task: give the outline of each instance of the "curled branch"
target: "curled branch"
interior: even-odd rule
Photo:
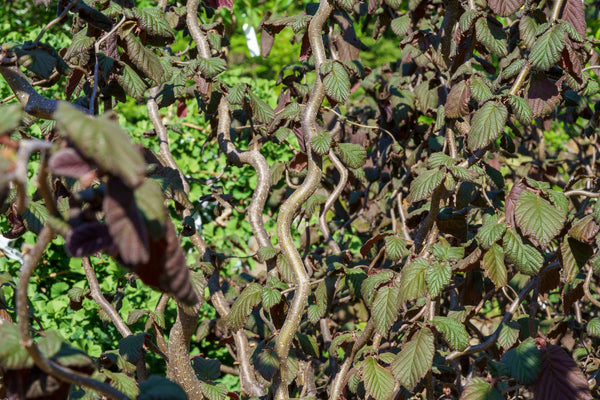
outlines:
[[[340,179],[334,190],[327,199],[324,205],[320,216],[319,217],[319,225],[321,230],[334,254],[340,254],[341,251],[337,243],[333,240],[326,222],[326,215],[328,211],[339,197],[346,185],[348,178],[348,171],[331,149],[328,155],[334,166],[340,175]]]

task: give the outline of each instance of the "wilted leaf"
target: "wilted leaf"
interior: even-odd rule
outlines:
[[[412,390],[431,368],[435,351],[433,334],[429,328],[424,327],[420,329],[402,349],[391,364],[392,371],[395,376],[406,389]]]
[[[576,0],[564,0],[560,15],[560,19],[561,19],[571,24],[582,37],[585,37],[586,33],[586,19],[584,7],[583,2]]]

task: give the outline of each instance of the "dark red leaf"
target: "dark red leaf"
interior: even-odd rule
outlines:
[[[72,256],[79,257],[83,257],[91,255],[99,251],[110,248],[113,244],[112,238],[106,225],[99,222],[88,222],[74,228],[70,234],[66,238],[66,249]]]
[[[331,40],[332,44],[335,49],[340,60],[346,62],[352,61],[359,58],[360,54],[361,43],[356,34],[352,22],[346,13],[341,14],[335,13],[334,16],[334,20],[338,25],[342,31],[340,36],[338,33],[332,35]]]
[[[561,98],[558,84],[547,78],[545,73],[541,72],[533,75],[526,94],[526,99],[533,112],[534,117],[542,116],[548,113],[550,113],[559,102]]]
[[[306,152],[306,147],[302,130],[301,124],[295,123],[292,129],[294,133],[297,138],[298,142],[301,152]]]
[[[80,69],[74,69],[69,76],[67,80],[67,84],[65,90],[66,100],[69,101],[71,100],[71,97],[74,91],[78,85],[81,79],[84,75],[84,72]]]
[[[505,213],[507,224],[512,227],[516,226],[514,217],[515,215],[515,207],[519,197],[522,192],[528,188],[522,181],[517,181],[513,186],[509,192],[506,198],[505,203]]]
[[[447,97],[445,108],[445,116],[451,118],[457,118],[469,114],[469,103],[471,95],[469,85],[464,81],[460,81],[452,87]]]
[[[567,44],[563,49],[561,56],[558,63],[562,68],[575,78],[578,82],[582,83],[582,67],[581,62],[577,53],[573,49],[573,43],[569,40]]]
[[[522,7],[525,1],[526,0],[489,0],[488,4],[493,11],[499,15],[504,17],[512,15]]]
[[[561,294],[563,305],[563,312],[567,315],[571,313],[571,308],[574,303],[579,300],[584,296],[583,285],[583,281],[579,281],[575,286],[567,285],[564,288]]]
[[[369,239],[365,243],[361,248],[360,251],[362,257],[366,257],[370,251],[373,246],[380,240],[387,236],[395,235],[393,233],[389,232],[385,233],[380,233]]]
[[[300,61],[307,60],[310,56],[312,53],[312,49],[310,45],[309,38],[307,33],[305,33],[302,39],[300,55],[299,59]]]
[[[143,282],[148,285],[156,288],[172,296],[179,301],[185,304],[190,305],[196,304],[198,300],[196,293],[193,288],[190,278],[190,272],[186,262],[186,258],[181,247],[174,227],[169,218],[167,219],[165,236],[157,240],[151,241],[149,262],[141,263],[136,266],[135,271]]]
[[[540,273],[539,278],[539,293],[542,294],[547,293],[552,290],[559,286],[560,282],[560,267],[556,266],[558,267],[552,268],[546,268]]]
[[[592,398],[586,378],[575,362],[564,349],[556,345],[551,345],[546,348],[540,348],[541,358],[541,371],[538,379],[533,386],[534,398],[537,400],[587,400]]]
[[[110,178],[107,184],[106,191],[106,195],[103,202],[103,209],[105,213],[105,219],[111,236],[118,250],[118,254],[125,263],[134,266],[138,264],[148,262],[150,258],[149,250],[148,235],[143,218],[136,205],[133,191],[128,187],[118,178]]]
[[[180,118],[184,118],[187,116],[188,110],[186,103],[184,101],[178,100],[177,103],[177,116]]]
[[[289,164],[290,169],[294,171],[299,172],[303,170],[307,165],[308,159],[306,154],[304,153],[296,153],[292,159]]]
[[[585,13],[582,1],[578,0],[565,0],[563,4],[559,18],[569,23],[577,30],[579,34],[585,37],[586,31],[586,24]]]
[[[17,208],[15,202],[11,206],[11,211],[7,216],[8,221],[11,225],[11,230],[7,232],[2,232],[3,236],[8,239],[15,239],[21,237],[27,230],[26,226],[25,226],[23,218],[17,212]]]
[[[205,4],[209,7],[217,9],[224,7],[230,9],[233,13],[233,0],[205,0]]]
[[[59,150],[52,155],[49,160],[49,167],[54,174],[78,179],[92,170],[90,165],[81,155],[78,151],[71,147],[67,147]]]
[[[598,233],[600,229],[600,227],[592,215],[588,215],[576,222],[573,226],[569,231],[569,234],[576,239],[583,242],[591,243],[595,240]]]

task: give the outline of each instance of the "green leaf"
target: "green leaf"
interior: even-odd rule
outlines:
[[[504,128],[508,114],[508,110],[502,103],[491,101],[486,103],[474,114],[470,131],[467,140],[468,147],[473,151],[487,146],[500,136]]]
[[[524,385],[532,384],[537,378],[540,372],[541,358],[540,352],[537,347],[535,342],[532,338],[528,338],[517,347],[506,352],[500,361],[508,368],[509,375]]]
[[[50,78],[53,70],[58,67],[59,59],[64,62],[57,53],[56,50],[48,45],[34,48],[24,46],[15,47],[15,53],[18,58],[19,64],[39,76],[45,79]]]
[[[238,297],[232,306],[231,310],[226,319],[229,325],[234,330],[240,330],[244,325],[253,308],[261,302],[262,298],[262,286],[257,283],[252,283],[246,287]]]
[[[271,259],[275,257],[279,254],[280,251],[272,247],[262,246],[258,249],[257,255],[258,259],[260,262],[264,262]]]
[[[520,325],[514,321],[510,322],[502,325],[498,338],[498,344],[505,349],[512,347],[519,337]]]
[[[70,300],[76,302],[80,302],[84,299],[82,298],[89,293],[89,291],[90,290],[74,286],[68,290],[67,294]]]
[[[528,244],[524,243],[518,233],[512,228],[508,228],[503,237],[504,251],[505,251],[507,260],[517,266],[521,272],[532,276],[536,275],[542,266],[544,258],[540,252],[534,247]]]
[[[324,76],[323,82],[327,96],[338,103],[345,103],[350,94],[350,80],[347,72],[344,66],[338,62],[333,62],[331,71]]]
[[[0,365],[5,369],[19,369],[31,367],[34,363],[26,349],[21,344],[19,331],[16,325],[8,322],[3,322],[0,326],[0,336],[2,339],[2,344],[0,347]]]
[[[502,76],[504,79],[508,79],[518,74],[524,67],[527,61],[528,60],[520,59],[513,62],[504,69],[502,71]]]
[[[131,325],[135,323],[143,316],[148,314],[150,312],[146,310],[134,309],[129,311],[127,319],[127,325]]]
[[[263,288],[261,293],[262,303],[264,308],[269,309],[280,302],[282,297],[281,293],[279,290],[269,287]]]
[[[412,203],[430,198],[433,192],[443,181],[446,175],[444,169],[431,169],[421,173],[411,184],[409,195],[407,199],[408,203]]]
[[[385,252],[387,257],[393,261],[397,261],[401,259],[409,254],[409,250],[407,248],[407,242],[403,239],[395,235],[391,235],[384,238],[385,244]]]
[[[363,298],[369,307],[370,306],[376,293],[376,289],[381,285],[390,281],[394,277],[394,273],[388,270],[384,270],[376,274],[370,276],[363,281],[361,285],[361,293]]]
[[[494,96],[490,89],[487,82],[481,77],[475,74],[470,80],[470,92],[473,98],[480,104]]]
[[[123,338],[119,342],[119,354],[127,361],[132,364],[135,364],[142,354],[142,350],[146,333],[145,335],[144,331],[139,333],[133,334]]]
[[[133,33],[129,32],[123,39],[125,44],[126,51],[129,59],[132,63],[139,71],[143,72],[145,76],[153,80],[157,84],[161,82],[164,72],[162,65],[158,56],[151,50],[145,47]]]
[[[524,234],[537,241],[541,246],[545,246],[559,233],[562,228],[566,218],[566,211],[562,208],[554,206],[551,203],[532,191],[526,190],[520,194],[515,207],[515,220],[516,224]]]
[[[429,267],[429,262],[423,258],[416,258],[403,268],[402,272],[400,290],[402,302],[419,298],[425,295],[427,291],[426,278],[427,271]]]
[[[533,66],[543,71],[549,70],[552,67],[558,62],[566,42],[564,29],[562,25],[558,24],[553,26],[540,37],[535,40],[530,53],[529,58]]]
[[[210,80],[227,69],[227,65],[225,60],[219,57],[213,57],[209,58],[198,58],[199,63],[198,65],[203,77],[208,80]]]
[[[264,101],[257,95],[253,91],[249,91],[248,93],[253,114],[254,118],[259,122],[263,123],[268,124],[274,119],[274,112],[272,108]]]
[[[9,133],[16,129],[19,125],[23,114],[21,113],[23,112],[21,104],[17,102],[12,104],[2,105],[0,107],[0,135],[5,135],[3,134]]]
[[[150,7],[141,9],[137,7],[133,9],[133,16],[138,22],[141,29],[146,32],[146,39],[151,45],[162,46],[173,41],[174,39],[174,32],[166,18],[164,11],[159,7]]]
[[[129,187],[135,187],[142,183],[146,168],[144,159],[139,151],[132,143],[127,134],[122,128],[107,117],[92,118],[71,106],[64,103],[60,103],[55,114],[57,125],[61,134],[71,140],[81,153],[88,158],[93,160],[102,169],[121,178]]]
[[[484,219],[484,222],[482,226],[479,230],[477,234],[477,240],[480,245],[487,249],[489,248],[501,238],[504,233],[506,229],[506,223],[502,223],[498,224],[498,215],[495,214]]]
[[[577,277],[580,271],[586,264],[593,255],[593,248],[589,245],[578,241],[568,236],[565,236],[562,241],[560,248],[560,259],[564,272],[564,278],[567,283],[573,283]]]
[[[151,236],[155,239],[160,239],[165,235],[167,214],[164,205],[164,199],[161,187],[154,179],[145,179],[141,186],[136,188],[134,193],[135,197],[135,201],[144,218],[146,225]]]
[[[239,83],[232,87],[229,91],[228,96],[228,100],[230,104],[242,104],[249,86],[248,84],[244,83]]]
[[[313,357],[319,357],[320,352],[319,351],[318,345],[316,341],[313,336],[300,333],[296,333],[296,337],[300,344],[304,353],[309,355]]]
[[[475,22],[477,40],[484,45],[489,52],[499,57],[505,57],[508,53],[507,38],[504,30],[499,22],[491,17],[486,18],[480,18]]]
[[[223,400],[227,398],[227,394],[229,391],[226,385],[222,384],[224,383],[210,384],[205,382],[201,382],[200,387],[203,394],[210,400]]]
[[[390,26],[393,32],[398,36],[402,37],[406,35],[409,31],[411,22],[409,14],[407,13],[400,17],[396,18],[392,20]]]
[[[30,202],[27,207],[27,208],[22,217],[25,225],[27,229],[37,234],[42,230],[44,224],[48,218],[49,214],[47,208],[44,206],[43,201],[37,201],[35,202]]]
[[[184,390],[176,383],[164,377],[155,375],[151,375],[147,380],[141,382],[139,386],[140,393],[136,400],[187,400],[187,396]]]
[[[88,29],[86,28],[79,31],[73,35],[71,43],[68,48],[64,55],[64,59],[68,60],[74,56],[85,52],[93,47],[95,42],[94,37],[88,36]]]
[[[431,154],[427,160],[427,165],[430,169],[434,169],[443,166],[449,167],[455,164],[456,160],[452,158],[444,153],[440,152],[436,152]]]
[[[374,357],[367,357],[363,364],[363,376],[365,388],[370,395],[376,400],[385,400],[389,399],[393,392],[394,388],[394,378],[391,372],[387,369],[379,365]]]
[[[337,148],[341,159],[349,168],[356,169],[362,167],[366,161],[366,150],[361,146],[357,144],[343,143],[338,143]]]
[[[494,388],[486,381],[482,378],[473,378],[466,385],[460,398],[462,400],[504,400],[504,397]]]
[[[389,329],[397,318],[397,313],[400,305],[399,300],[399,289],[395,287],[384,286],[378,290],[373,303],[372,310],[372,314],[377,332],[384,337],[386,337]]]
[[[484,255],[483,260],[483,265],[489,277],[497,288],[504,286],[507,282],[507,270],[504,261],[504,252],[501,246],[494,243]]]
[[[518,96],[509,95],[508,99],[508,103],[511,108],[512,112],[516,115],[517,119],[524,125],[530,125],[533,118],[533,112],[526,100]]]
[[[424,327],[417,332],[398,354],[391,365],[393,374],[404,387],[411,391],[432,367],[434,353],[435,351],[433,334],[429,328]]]
[[[588,335],[591,336],[596,337],[600,337],[600,319],[599,317],[595,317],[588,321],[586,329]]]
[[[469,337],[464,325],[453,318],[437,316],[433,318],[433,322],[439,331],[443,332],[445,338],[452,349],[459,351],[466,349],[469,343]]]
[[[464,248],[460,247],[452,247],[438,243],[434,243],[431,248],[431,253],[440,261],[448,261],[459,260],[464,257]]]
[[[332,143],[332,134],[326,131],[320,130],[312,137],[311,142],[312,149],[318,154],[321,155],[328,153]]]
[[[463,34],[472,28],[475,22],[481,15],[481,13],[475,10],[468,10],[461,15],[459,22],[459,31]]]
[[[429,291],[432,297],[436,297],[440,294],[442,290],[450,281],[452,270],[450,264],[446,263],[433,263],[428,267],[426,274],[426,280]]]
[[[364,280],[367,279],[367,274],[359,267],[348,269],[345,270],[345,276],[346,284],[350,290],[354,293],[355,296],[359,296],[361,293],[361,287]]]
[[[535,17],[528,15],[523,15],[519,23],[519,32],[524,44],[525,44],[528,49],[531,49],[536,42],[536,34],[539,24]]]
[[[107,377],[111,379],[111,385],[123,393],[127,396],[131,398],[136,398],[140,392],[136,380],[129,376],[124,373],[117,372],[113,372],[107,369],[106,368],[103,372]]]

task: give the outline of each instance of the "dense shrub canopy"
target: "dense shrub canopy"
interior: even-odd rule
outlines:
[[[527,1],[523,0],[322,0],[316,3],[270,0],[139,1],[129,0],[11,0],[1,13],[0,108],[0,253],[0,397],[70,399],[290,399],[519,399],[591,399],[598,396],[600,361],[600,182],[598,178],[600,3],[596,0]]]

